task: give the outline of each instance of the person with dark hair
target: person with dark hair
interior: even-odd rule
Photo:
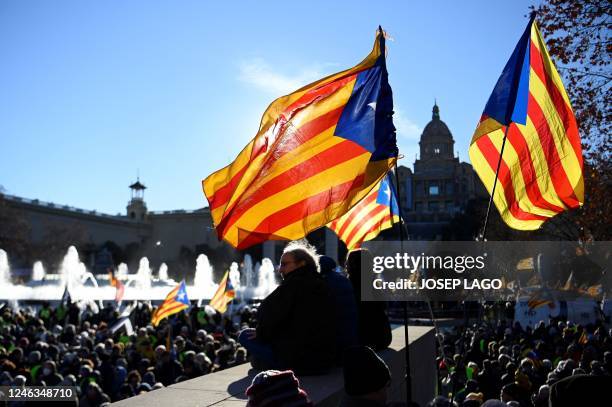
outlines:
[[[345,394],[340,405],[342,407],[350,407],[367,406],[374,407],[386,405],[388,396],[387,392],[391,381],[391,374],[389,369],[385,362],[370,348],[366,346],[356,346],[347,349],[344,353],[343,373]]]
[[[358,249],[349,252],[346,262],[346,270],[352,283],[358,311],[358,322],[359,340],[361,345],[368,346],[377,351],[387,348],[390,344],[392,339],[392,335],[389,321],[386,311],[386,303],[378,301],[361,301],[361,290],[362,268],[371,273],[373,266],[373,255],[366,249]]]
[[[599,406],[610,405],[604,401],[610,397],[607,393],[612,386],[612,377],[608,376],[576,375],[559,380],[550,387],[549,402],[549,407]]]
[[[239,342],[250,352],[252,365],[258,370],[279,369],[291,369],[300,374],[317,374],[325,372],[333,365],[335,349],[334,345],[335,341],[333,322],[333,304],[326,284],[319,272],[318,257],[315,250],[309,245],[299,242],[292,242],[284,250],[279,269],[283,281],[260,305],[257,317],[257,328],[243,330],[239,336]]]
[[[336,352],[337,362],[342,362],[342,355],[347,348],[358,345],[357,314],[357,307],[352,285],[345,275],[337,271],[337,264],[331,257],[325,256],[321,256],[319,262],[321,273],[329,289],[334,302],[334,322],[336,337]]]

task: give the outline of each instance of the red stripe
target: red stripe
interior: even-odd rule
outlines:
[[[208,197],[209,205],[210,209],[213,210],[224,205],[228,202],[246,170],[249,167],[250,161],[249,161],[231,178],[229,182],[222,186],[221,188],[217,189],[211,197]]]
[[[344,106],[343,105],[320,116],[306,123],[294,132],[283,136],[288,140],[283,140],[275,147],[275,151],[269,155],[259,171],[260,174],[265,174],[276,162],[283,155],[335,125],[342,113]],[[230,182],[216,192],[209,200],[210,208],[214,209],[227,203],[250,163],[249,162],[234,176]],[[282,128],[284,132],[288,129]]]
[[[345,77],[337,79],[329,83],[313,89],[307,92],[290,105],[284,109],[282,115],[286,115],[293,116],[294,111],[312,103],[318,99],[321,99],[335,92],[347,84],[354,80],[359,72],[357,72]]]
[[[351,213],[344,223],[341,229],[336,233],[340,238],[344,240],[343,236],[350,225],[354,219],[358,216],[362,209],[364,207],[377,199],[377,193],[371,193],[361,202],[355,207],[351,209]]]
[[[375,230],[379,231],[379,233],[382,229],[385,223],[391,220],[391,215],[387,214],[378,222],[374,224],[370,230],[363,234],[362,238],[359,242],[354,244],[353,246],[361,245],[361,244],[364,240],[367,234]]]
[[[557,150],[552,133],[543,112],[532,94],[530,92],[528,106],[528,114],[535,128],[547,161],[548,169],[549,173],[558,196],[563,201],[565,205],[574,208],[580,206],[577,200],[572,187],[561,163],[561,159]]]
[[[336,123],[340,116],[345,105],[343,105],[305,124],[298,131],[300,137],[293,137],[289,140],[278,147],[273,155],[274,159],[278,159],[279,155],[287,152],[327,129]],[[277,136],[283,134],[286,130],[286,124],[293,116],[296,112],[296,110],[312,103],[318,99],[326,97],[338,90],[355,79],[356,74],[354,74],[307,92],[295,102],[287,107],[277,121],[279,128],[276,132]],[[253,145],[253,152],[251,158],[237,174],[226,184],[217,190],[209,200],[209,207],[213,210],[225,204],[231,197],[232,193],[244,174],[249,165],[252,160],[265,151],[269,145],[273,141],[262,135]]]
[[[374,217],[378,214],[385,210],[390,210],[386,205],[379,205],[376,207],[358,221],[353,229],[346,239],[346,240],[343,239],[347,244],[353,239],[360,229],[370,218]],[[371,229],[370,229],[361,236],[361,239],[368,233]]]
[[[501,163],[498,176],[498,183],[500,183],[503,189],[508,209],[514,218],[521,220],[546,220],[547,218],[543,216],[531,214],[522,210],[518,205],[509,169],[504,160],[502,160]],[[492,170],[495,172],[499,158],[499,152],[495,147],[487,135],[479,138],[476,143]]]
[[[306,160],[299,163],[260,186],[247,199],[241,200],[229,211],[225,212],[229,215],[224,217],[216,228],[223,237],[227,232],[244,213],[258,203],[290,187],[323,171],[364,154],[367,150],[353,142],[348,140],[345,140],[333,146]]]
[[[560,91],[555,84],[544,68],[543,61],[543,56],[535,45],[533,41],[531,41],[530,53],[531,51],[530,66],[534,71],[544,84],[565,127],[565,133],[575,153],[581,167],[583,166],[583,161],[581,143],[576,120],[570,106],[567,104]]]
[[[156,313],[156,317],[159,315],[175,310],[178,308],[183,307],[187,307],[187,305],[182,303],[178,303],[174,305],[167,308],[164,308],[160,307]]]
[[[241,250],[257,243],[274,238],[273,233],[299,220],[304,218],[310,214],[319,212],[333,204],[346,200],[350,195],[352,191],[362,189],[365,178],[364,174],[360,174],[355,179],[335,186],[330,189],[317,194],[271,214],[267,217],[250,233],[246,235],[243,239],[239,239],[239,243],[237,249]],[[304,232],[306,233],[311,232],[312,228]]]
[[[534,167],[532,157],[524,136],[514,123],[511,123],[508,133],[508,141],[512,145],[518,156],[521,170],[526,188],[526,192],[531,202],[536,206],[560,213],[563,212],[564,209],[547,201],[542,195],[537,181],[538,175]]]

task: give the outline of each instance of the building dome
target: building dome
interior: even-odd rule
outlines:
[[[445,123],[440,120],[439,107],[435,103],[432,112],[432,119],[425,127],[421,137],[421,140],[429,139],[434,138],[439,139],[443,138],[452,140],[452,135],[449,129]]]
[[[426,159],[439,158],[444,159],[453,158],[454,154],[454,141],[451,133],[446,124],[440,120],[439,107],[435,103],[432,110],[432,120],[426,125],[419,142],[420,146],[421,159]]]

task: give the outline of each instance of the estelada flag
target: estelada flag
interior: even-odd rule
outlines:
[[[209,305],[219,312],[224,313],[227,309],[227,304],[233,300],[235,296],[235,291],[229,279],[229,271],[226,271],[221,281],[217,290],[211,299]]]
[[[373,239],[380,234],[381,231],[392,227],[400,221],[397,197],[391,178],[391,171],[379,183],[379,184],[370,191],[368,195],[343,216],[331,222],[328,227],[335,232],[338,236],[346,245],[349,250],[357,249],[365,241]]]
[[[539,228],[544,221],[566,210],[579,207],[584,203],[583,161],[581,145],[577,124],[565,89],[536,24],[532,18],[505,67],[487,103],[470,145],[469,156],[474,168],[487,189],[491,193],[496,175],[504,133],[508,127],[507,138],[499,170],[498,181],[493,200],[507,226],[521,230],[533,230]]]
[[[392,121],[393,103],[386,67],[384,33],[379,29],[372,52],[357,66],[317,81],[272,102],[263,115],[257,134],[230,165],[210,175],[202,182],[218,237],[241,249],[268,240],[288,240],[297,239],[341,216],[362,199],[384,176],[395,163],[398,153],[394,126]]]
[[[161,305],[157,309],[153,315],[151,321],[153,326],[157,326],[162,319],[179,312],[189,307],[190,303],[187,295],[185,282],[183,281],[170,291]]]

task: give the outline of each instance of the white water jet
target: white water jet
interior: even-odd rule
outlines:
[[[168,280],[168,267],[166,263],[164,262],[160,265],[158,273],[158,279],[162,281],[164,281]]]
[[[10,278],[10,268],[9,266],[7,253],[2,249],[0,249],[0,284],[6,286],[10,284],[11,283]]]
[[[37,261],[33,264],[32,281],[40,281],[44,280],[46,273],[43,265],[41,261]]]
[[[127,277],[128,273],[128,266],[124,263],[120,263],[117,270],[117,277],[123,277],[123,278]]]
[[[278,285],[276,281],[275,268],[273,262],[268,258],[263,258],[261,266],[258,273],[258,282],[257,287],[255,291],[257,297],[262,298],[270,294]]]
[[[140,289],[151,289],[151,281],[152,273],[149,265],[149,261],[147,257],[142,257],[139,263],[139,267],[135,277],[136,281],[136,287]]]

